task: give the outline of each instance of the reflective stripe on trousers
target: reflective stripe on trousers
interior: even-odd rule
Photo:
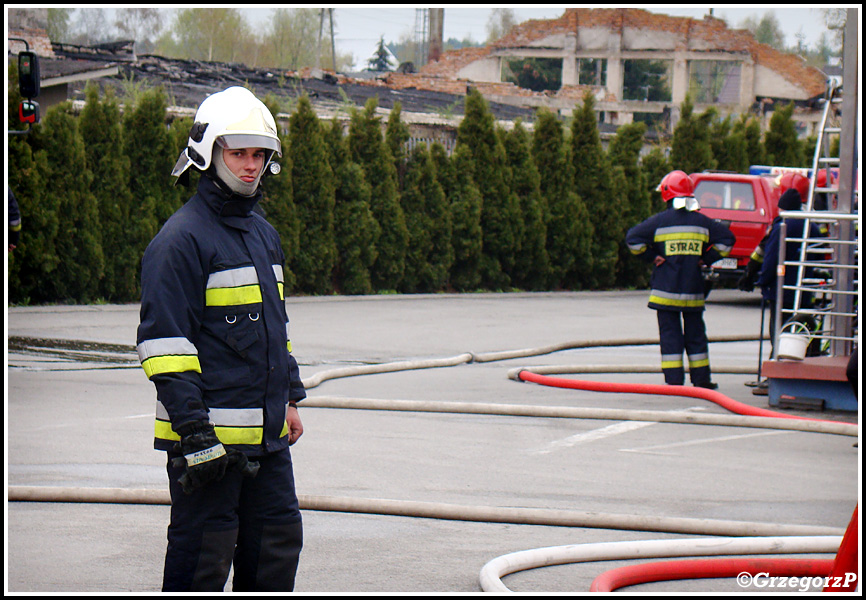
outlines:
[[[693,384],[709,382],[711,378],[709,365],[708,344],[702,311],[675,311],[657,310],[662,361],[662,369],[667,385],[683,385],[685,378],[683,360],[684,351],[688,355],[690,379]]]

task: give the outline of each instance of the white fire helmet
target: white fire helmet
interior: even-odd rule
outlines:
[[[275,120],[267,107],[246,88],[235,86],[209,96],[201,104],[196,112],[195,121],[191,128],[187,146],[182,152],[172,172],[173,176],[181,177],[191,165],[203,172],[208,170],[211,166],[215,145],[224,148],[263,148],[268,152],[262,172],[259,176],[268,171],[274,153],[281,157],[281,145],[277,132]],[[255,182],[256,188],[259,180]]]

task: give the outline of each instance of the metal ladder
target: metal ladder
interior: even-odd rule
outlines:
[[[795,290],[794,307],[789,310],[781,307],[782,294],[778,294],[776,311],[781,318],[777,319],[776,340],[785,322],[796,317],[810,316],[817,325],[812,337],[820,339],[825,353],[838,342],[850,342],[857,337],[858,320],[856,300],[857,293],[858,235],[858,227],[853,227],[853,239],[840,239],[840,222],[856,220],[856,215],[834,213],[835,206],[829,203],[823,210],[816,210],[815,203],[817,194],[826,194],[831,197],[838,193],[838,174],[831,170],[839,167],[840,159],[831,155],[831,141],[842,133],[839,117],[842,100],[842,88],[837,80],[830,79],[816,147],[813,158],[808,197],[804,205],[805,210],[795,214],[785,213],[786,218],[805,219],[802,238],[783,237],[787,240],[801,243],[796,257],[784,257],[785,241],[780,246],[780,262],[787,268],[797,268],[796,285],[783,288]],[[852,284],[845,289],[839,289],[839,275],[842,270],[849,270],[854,276],[841,278]],[[822,230],[822,238],[810,237],[810,226],[816,222]],[[804,306],[804,296],[808,292],[816,301],[814,305]],[[819,170],[825,173],[825,184],[819,188],[817,184]],[[846,326],[840,327],[843,320]]]
[[[832,167],[839,168],[840,158],[831,156],[831,143],[835,136],[839,136],[841,132],[839,121],[842,100],[842,88],[837,78],[830,78],[827,96],[823,101],[824,107],[818,137],[813,158],[808,197],[805,201],[804,209],[808,212],[814,209],[815,195],[821,193],[834,194],[838,192],[838,185],[834,185],[838,178],[834,180],[832,176]],[[822,187],[817,187],[817,179],[819,171],[824,171],[826,178],[826,185]]]

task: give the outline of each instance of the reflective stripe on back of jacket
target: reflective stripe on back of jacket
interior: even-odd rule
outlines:
[[[630,229],[626,237],[626,243],[631,253],[640,257],[651,263],[658,256],[664,257],[664,263],[654,269],[650,282],[651,291],[648,307],[659,310],[696,311],[703,310],[705,301],[701,264],[709,265],[730,253],[736,238],[728,228],[697,211],[670,208],[651,217]]]

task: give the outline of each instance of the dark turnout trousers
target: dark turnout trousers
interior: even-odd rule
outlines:
[[[222,480],[211,483],[187,496],[177,481],[185,469],[172,467],[172,452],[168,458],[168,471],[172,504],[162,591],[223,591],[231,569],[234,565],[233,591],[292,591],[303,539],[301,514],[295,490],[290,449],[285,449],[276,453],[251,459],[260,462],[258,474],[251,479],[229,468]]]
[[[691,311],[657,310],[662,360],[662,368],[666,383],[672,385],[683,385],[685,380],[683,357],[684,350],[688,357],[690,378],[694,385],[705,385],[710,383],[711,377],[708,349],[708,343],[703,315],[703,311]]]

